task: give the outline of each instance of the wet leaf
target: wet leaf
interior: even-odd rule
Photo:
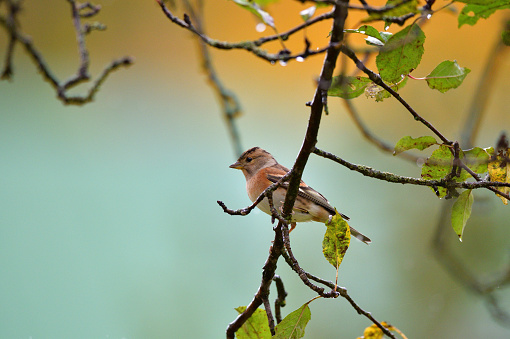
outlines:
[[[241,7],[246,9],[255,15],[263,22],[274,29],[275,29],[274,20],[272,16],[267,12],[262,9],[256,1],[242,0],[231,0],[233,1]]]
[[[316,8],[317,7],[313,6],[301,11],[300,10],[300,15],[303,20],[304,21],[306,22],[307,21],[315,14]]]

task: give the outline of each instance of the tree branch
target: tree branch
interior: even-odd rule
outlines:
[[[414,119],[422,123],[441,139],[445,144],[450,145],[453,143],[444,136],[430,123],[418,114],[402,97],[382,80],[379,75],[375,73],[369,69],[358,59],[356,55],[351,49],[344,45],[341,46],[341,51],[353,61],[359,69],[365,73],[373,82],[382,87],[386,90],[393,96],[413,115]]]
[[[15,1],[7,1],[11,7],[10,14],[8,18],[0,16],[0,26],[4,27],[10,34],[10,39],[9,46],[6,58],[6,64],[2,75],[2,79],[9,79],[12,74],[12,56],[15,42],[21,43],[27,53],[32,59],[41,73],[44,79],[48,81],[57,92],[57,97],[65,104],[70,104],[81,105],[92,101],[100,86],[112,72],[120,68],[131,65],[134,60],[130,57],[125,57],[111,62],[103,71],[100,76],[96,79],[86,95],[80,96],[68,96],[67,91],[73,87],[91,78],[88,72],[89,62],[89,55],[85,43],[85,35],[87,30],[81,26],[81,18],[88,18],[97,14],[100,10],[100,6],[95,6],[87,2],[83,4],[78,3],[74,0],[67,0],[71,7],[71,12],[78,45],[80,62],[77,73],[67,80],[62,82],[53,74],[42,56],[33,44],[31,38],[23,34],[15,23],[15,14],[19,11],[19,7],[12,7]]]

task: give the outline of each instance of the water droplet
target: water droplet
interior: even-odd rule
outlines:
[[[388,25],[384,27],[384,30],[388,30],[389,29],[389,25]]]
[[[276,61],[272,60],[270,61],[271,65],[274,65],[276,63],[274,62]]]
[[[431,18],[432,14],[430,13],[428,14],[427,14],[426,18],[429,19]]]
[[[281,66],[286,66],[287,64],[287,62],[283,60],[280,60],[279,62]]]
[[[258,23],[255,28],[256,31],[260,33],[264,32],[266,29],[266,25],[263,23]]]
[[[296,61],[299,62],[304,62],[305,59],[303,57],[299,56],[297,58],[296,56]]]

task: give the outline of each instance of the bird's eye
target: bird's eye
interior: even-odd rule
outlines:
[[[253,159],[251,157],[247,157],[249,158],[246,158],[246,162],[251,162]]]

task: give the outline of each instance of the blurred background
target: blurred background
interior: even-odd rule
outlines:
[[[0,82],[0,338],[223,338],[226,327],[236,316],[235,307],[249,304],[260,283],[261,271],[274,235],[268,216],[257,210],[244,218],[225,215],[215,201],[222,200],[233,210],[249,205],[243,174],[227,167],[236,159],[220,109],[198,61],[198,46],[190,33],[169,22],[155,1],[96,1],[103,9],[94,19],[108,25],[105,32],[93,32],[87,39],[91,60],[91,72],[95,78],[111,60],[127,55],[135,57],[135,65],[112,74],[102,86],[93,103],[81,107],[63,106],[19,44],[14,57],[14,80]],[[339,271],[339,284],[347,288],[353,299],[380,321],[389,321],[411,338],[452,338],[509,337],[509,330],[492,319],[484,301],[453,279],[433,254],[432,241],[443,200],[437,199],[430,188],[391,184],[364,177],[324,159],[312,156],[302,178],[322,193],[341,211],[351,217],[351,224],[374,240],[370,246],[353,241]],[[300,148],[310,112],[305,103],[312,99],[323,56],[312,57],[304,62],[272,65],[243,51],[210,51],[223,84],[236,92],[245,111],[237,121],[244,149],[258,145],[272,153],[279,162],[290,168]],[[455,15],[442,10],[422,28],[427,36],[423,61],[413,76],[425,76],[442,60],[455,60],[472,70],[461,87],[443,94],[430,90],[424,82],[410,80],[401,94],[417,111],[451,139],[458,139],[484,66],[507,13],[498,13],[474,26],[458,28]],[[477,190],[473,214],[460,244],[453,232],[447,232],[448,244],[474,274],[490,280],[508,263],[508,209],[491,192]],[[59,80],[75,73],[79,60],[68,2],[26,0],[19,18],[23,32],[30,36]],[[352,162],[403,175],[419,177],[420,169],[417,165],[381,152],[363,138],[338,99],[330,99],[330,114],[324,117],[317,146]],[[311,305],[312,319],[306,330],[306,338],[357,338],[370,323],[342,299],[314,301]],[[368,126],[379,136],[393,144],[403,136],[431,134],[394,100],[377,103],[363,96],[353,101]],[[256,19],[230,1],[205,1],[205,24],[210,37],[232,41],[256,38],[273,32],[256,33]],[[510,61],[501,62],[476,145],[483,147],[493,146],[502,131],[510,127],[508,84]],[[321,242],[326,228],[318,223],[300,224],[291,237],[294,253],[304,269],[328,280],[335,280],[335,271],[322,256]],[[276,271],[282,277],[289,294],[284,316],[315,296],[282,261]],[[281,1],[269,9],[280,32],[301,23],[298,12],[310,6],[293,1]],[[327,22],[306,32],[314,47],[324,46],[331,23]],[[286,46],[294,51],[302,51],[302,31]],[[503,289],[495,294],[510,311],[510,294]],[[8,38],[4,29],[0,30],[0,49],[3,60]],[[359,17],[349,17],[349,27],[358,27]],[[90,85],[84,84],[72,93],[84,93]],[[267,47],[278,52],[278,43]]]

